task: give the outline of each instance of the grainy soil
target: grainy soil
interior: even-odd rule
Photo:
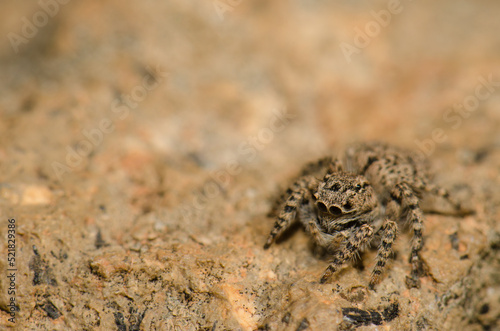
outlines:
[[[201,3],[192,1],[48,1],[4,2],[0,14],[0,73],[0,329],[45,330],[500,330],[500,26],[498,1],[316,1],[212,0]],[[410,149],[427,157],[435,181],[474,209],[474,214],[453,216],[442,212],[437,201],[426,216],[423,256],[430,266],[433,277],[422,277],[420,289],[405,287],[411,236],[400,230],[393,258],[375,291],[367,288],[376,250],[366,250],[360,262],[345,267],[326,284],[318,283],[329,259],[317,255],[300,227],[266,251],[262,246],[275,221],[267,215],[274,199],[307,162],[329,154],[339,155],[350,141],[381,140]],[[15,265],[8,265],[8,225],[15,219]],[[11,283],[12,266],[15,270],[15,295],[9,294]],[[13,297],[16,307],[11,317],[9,304]]]

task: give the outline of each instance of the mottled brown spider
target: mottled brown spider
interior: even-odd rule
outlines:
[[[420,255],[423,245],[423,232],[424,215],[419,205],[421,196],[425,193],[430,193],[444,198],[456,210],[460,210],[461,206],[450,198],[446,190],[438,188],[429,182],[423,162],[408,151],[379,142],[352,144],[346,151],[343,165],[339,160],[329,157],[307,165],[299,176],[275,204],[274,211],[277,219],[264,247],[266,249],[297,220],[301,222],[307,231],[318,245],[333,253],[333,259],[321,278],[321,283],[326,282],[339,268],[372,242],[375,237],[380,238],[376,261],[369,284],[371,288],[378,283],[383,270],[392,252],[392,246],[396,238],[400,221],[406,221],[413,232],[409,261],[411,265],[411,276],[406,278],[407,287],[418,287],[420,283],[419,278],[427,274],[428,268]]]

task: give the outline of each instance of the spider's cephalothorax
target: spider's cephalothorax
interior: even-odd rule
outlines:
[[[425,273],[426,267],[419,253],[423,246],[422,234],[424,217],[419,205],[419,196],[426,192],[432,193],[448,200],[458,210],[461,206],[453,202],[446,191],[429,184],[422,164],[409,152],[381,143],[354,144],[346,150],[345,168],[350,171],[345,171],[341,162],[332,158],[325,158],[307,165],[299,176],[275,204],[274,210],[277,220],[264,247],[267,248],[298,219],[317,244],[333,253],[333,259],[321,279],[323,283],[345,263],[376,237],[381,237],[375,266],[370,280],[370,288],[376,284],[392,252],[392,245],[396,237],[398,227],[396,223],[402,219],[408,221],[413,232],[413,238],[410,256],[412,268],[411,277],[407,277],[407,286],[418,286],[420,277]]]
[[[374,190],[364,177],[346,173],[336,173],[334,174],[327,174],[323,180],[318,186],[316,192],[313,196],[318,212],[318,218],[320,227],[327,230],[327,232],[338,231],[369,222],[374,219],[376,210],[378,203]]]

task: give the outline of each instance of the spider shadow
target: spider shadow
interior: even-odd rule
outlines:
[[[275,243],[279,245],[280,244],[290,239],[295,233],[303,228],[302,224],[301,224],[298,222],[296,222],[287,229],[276,239]]]

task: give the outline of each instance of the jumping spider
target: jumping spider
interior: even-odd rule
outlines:
[[[423,163],[415,156],[406,150],[378,142],[352,144],[346,151],[344,164],[333,158],[325,158],[307,165],[302,173],[276,203],[275,212],[277,219],[264,247],[266,249],[298,219],[319,246],[333,253],[333,259],[320,280],[322,284],[345,263],[351,259],[375,238],[380,236],[380,243],[374,267],[369,284],[371,288],[378,283],[383,270],[392,252],[392,247],[398,231],[398,221],[407,220],[413,233],[413,238],[409,260],[411,264],[411,276],[406,278],[407,287],[419,287],[419,278],[427,273],[428,268],[420,255],[423,245],[423,229],[424,215],[419,204],[421,196],[425,193],[430,193],[445,199],[457,211],[462,207],[451,199],[447,191],[430,184]]]

